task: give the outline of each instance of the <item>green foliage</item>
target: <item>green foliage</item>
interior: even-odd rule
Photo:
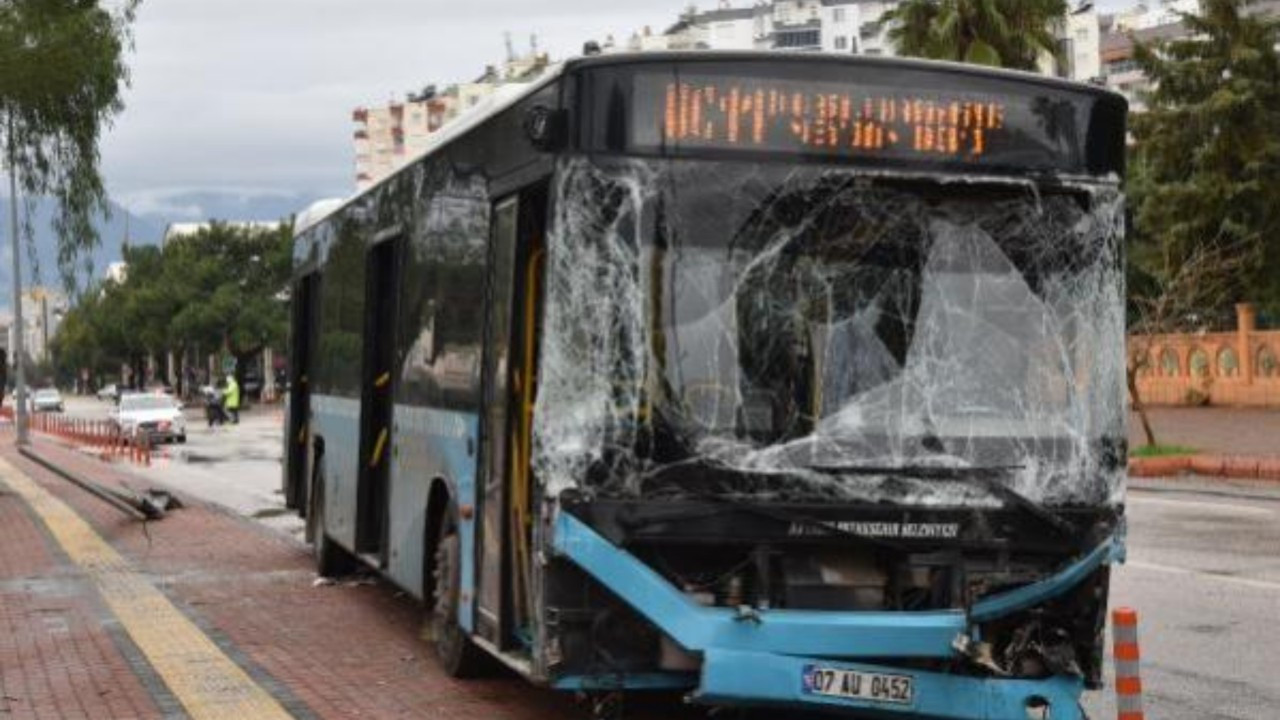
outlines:
[[[249,356],[268,346],[283,347],[288,327],[287,302],[283,299],[291,271],[292,231],[290,222],[275,230],[248,229],[216,222],[197,233],[172,240],[162,248],[150,246],[126,248],[127,277],[123,283],[108,282],[85,294],[65,317],[55,343],[55,354],[62,369],[88,368],[98,375],[143,356],[197,349],[209,353],[224,349],[238,357]]]
[[[97,232],[91,220],[95,214],[109,212],[100,172],[98,145],[103,128],[123,108],[121,93],[129,78],[124,58],[130,42],[130,28],[138,0],[115,2],[113,11],[102,8],[97,0],[0,0],[0,133],[5,139],[4,148],[8,172],[14,172],[28,201],[41,194],[54,197],[59,207],[53,223],[59,237],[58,264],[65,285],[73,289],[77,259],[98,244]],[[33,237],[28,225],[25,235]]]
[[[890,26],[889,37],[900,55],[1036,71],[1040,57],[1046,54],[1061,61],[1058,43],[1052,31],[1054,24],[1064,20],[1067,10],[1066,0],[906,0],[881,18],[880,22]]]
[[[1241,0],[1205,0],[1200,15],[1184,16],[1190,37],[1152,46],[1138,46],[1137,60],[1155,85],[1147,98],[1148,111],[1132,117],[1134,144],[1128,190],[1134,209],[1136,231],[1130,248],[1137,275],[1147,275],[1159,281],[1174,276],[1195,254],[1211,250],[1243,259],[1232,271],[1232,301],[1253,300],[1273,315],[1280,312],[1280,132],[1280,61],[1274,48],[1280,40],[1280,26],[1275,21],[1241,15]],[[1206,315],[1221,310],[1212,298],[1198,301]]]
[[[1129,454],[1133,457],[1158,457],[1191,455],[1199,453],[1197,449],[1185,446],[1173,444],[1148,444],[1131,449]]]

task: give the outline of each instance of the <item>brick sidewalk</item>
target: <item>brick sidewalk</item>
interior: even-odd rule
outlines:
[[[135,653],[85,579],[57,548],[20,498],[0,488],[0,715],[9,718],[138,718],[163,716],[164,698],[153,697],[134,670]]]
[[[571,699],[512,678],[458,682],[437,671],[429,646],[417,639],[422,610],[416,603],[386,584],[316,586],[308,548],[251,521],[196,502],[149,526],[149,541],[138,524],[15,453],[9,433],[1,433],[0,456],[81,514],[118,552],[142,571],[237,664],[298,718],[563,718],[586,717]],[[58,547],[17,496],[1,495],[0,502],[0,681],[3,685],[0,716],[16,718],[141,718],[186,716],[123,633],[112,629],[114,622],[94,592],[59,555]],[[139,485],[137,479],[37,437],[35,449],[69,469],[102,482]]]

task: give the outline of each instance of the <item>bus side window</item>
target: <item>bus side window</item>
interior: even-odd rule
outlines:
[[[429,404],[441,407],[466,410],[478,408],[485,304],[486,266],[489,230],[489,204],[486,186],[481,178],[463,179],[451,177],[440,194],[428,206],[428,275],[434,281],[428,290],[427,313],[418,336],[425,344],[424,354],[429,357],[427,391]]]

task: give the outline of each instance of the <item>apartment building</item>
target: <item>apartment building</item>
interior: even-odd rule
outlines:
[[[825,51],[858,54],[889,54],[885,29],[879,26],[879,18],[898,3],[873,0],[774,0],[737,8],[726,0],[716,7],[702,12],[691,6],[665,33],[667,49],[680,49]]]
[[[363,190],[389,175],[425,150],[431,137],[446,124],[477,105],[504,84],[526,82],[542,72],[549,62],[548,55],[534,50],[525,55],[512,57],[501,66],[489,66],[482,75],[470,82],[452,84],[440,91],[432,85],[416,93],[411,93],[402,100],[393,99],[386,106],[357,108],[351,113],[354,125],[355,175],[357,192]]]

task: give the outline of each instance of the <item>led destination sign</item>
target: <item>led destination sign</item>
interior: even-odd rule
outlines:
[[[1051,86],[1018,78],[995,78],[913,69],[889,73],[880,67],[805,66],[794,63],[766,76],[754,74],[755,66],[738,73],[726,62],[723,71],[689,72],[690,67],[668,72],[638,71],[631,76],[629,93],[619,84],[596,85],[605,146],[636,152],[661,152],[665,154],[746,153],[868,162],[887,161],[985,167],[1000,171],[1022,169],[1100,172],[1097,157],[1113,165],[1110,153],[1123,146],[1123,102],[1093,91]],[[625,126],[626,145],[617,144],[611,129]],[[802,70],[813,70],[811,78],[802,76]]]
[[[941,96],[895,95],[879,92],[826,91],[806,83],[760,83],[711,81],[666,84],[661,124],[663,139],[685,145],[757,149],[844,152],[895,150],[954,158],[977,158],[986,153],[989,140],[1005,132],[1006,105],[1003,101]]]

